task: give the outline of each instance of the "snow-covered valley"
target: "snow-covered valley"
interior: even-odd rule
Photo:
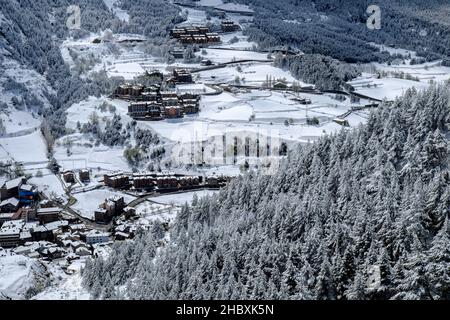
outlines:
[[[264,158],[275,165],[287,154],[280,151],[282,147],[292,151],[299,144],[309,144],[325,136],[358,127],[366,122],[372,109],[377,107],[378,100],[393,101],[409,88],[424,89],[433,83],[442,83],[450,80],[450,67],[445,67],[438,61],[410,65],[408,57],[396,64],[378,63],[359,65],[361,76],[348,82],[362,98],[354,99],[351,93],[314,90],[314,85],[295,78],[290,71],[273,66],[274,54],[257,49],[257,44],[250,41],[242,30],[220,34],[223,42],[198,49],[192,62],[185,58],[167,59],[165,49],[140,34],[114,33],[107,29],[78,38],[70,37],[62,41],[59,48],[64,61],[72,73],[89,82],[102,77],[117,80],[113,84],[129,82],[135,84],[156,70],[166,75],[180,67],[192,72],[194,83],[176,84],[172,91],[179,93],[194,93],[201,96],[199,112],[174,119],[163,119],[159,121],[144,121],[133,119],[129,112],[130,100],[116,98],[113,93],[89,97],[71,105],[65,111],[67,132],[56,139],[51,147],[43,125],[46,120],[36,109],[50,107],[49,96],[56,93],[44,76],[11,59],[1,60],[0,91],[0,186],[8,182],[13,174],[27,177],[28,183],[38,188],[40,196],[89,227],[104,231],[113,225],[96,222],[96,211],[107,209],[112,198],[122,197],[126,205],[136,211],[135,220],[120,221],[123,228],[115,233],[123,236],[141,227],[146,230],[161,222],[166,228],[162,247],[168,242],[171,225],[185,203],[192,203],[194,198],[216,194],[217,188],[200,188],[193,191],[151,193],[138,190],[116,190],[106,185],[105,176],[119,173],[130,176],[146,173],[166,175],[193,175],[202,177],[237,176],[248,170],[256,170],[266,165]],[[64,258],[44,259],[32,255],[46,245],[41,243],[40,249],[20,248],[28,253],[22,254],[13,249],[0,249],[0,298],[25,299],[90,299],[90,295],[82,285],[81,272],[88,257],[80,255],[70,260]],[[244,26],[249,23],[252,10],[247,6],[215,0],[200,0],[196,9],[179,7],[187,19],[178,26],[188,26],[221,21],[216,17],[207,18],[206,8],[216,8],[227,12],[227,18]],[[130,14],[119,8],[117,0],[103,0],[109,10],[124,23],[130,22]],[[255,145],[247,152],[233,154],[232,162],[224,156],[233,153],[235,137]],[[91,255],[107,255],[114,241],[109,241],[103,246],[92,246]],[[263,141],[274,150],[261,157],[259,149]],[[89,170],[90,182],[81,181],[79,170]],[[151,140],[139,141],[138,131],[153,135]],[[69,171],[77,173],[73,182],[66,181],[64,174]],[[81,246],[70,244],[67,250],[75,256]],[[203,146],[215,146],[227,140],[221,152]],[[202,153],[201,161],[189,152],[195,148]],[[141,157],[137,162],[129,155],[135,151]],[[216,155],[208,158],[203,152],[207,149]],[[59,172],[53,171],[52,162],[58,163]],[[105,134],[111,127],[114,134]],[[123,144],[114,142],[123,137]],[[27,95],[21,92],[27,86]]]

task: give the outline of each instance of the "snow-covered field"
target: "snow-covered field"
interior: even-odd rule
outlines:
[[[111,11],[115,13],[116,16],[123,21],[128,22],[130,17],[129,18],[129,14],[125,11],[121,9],[116,6],[118,1],[119,0],[103,0],[106,5]]]
[[[224,3],[223,0],[201,0],[197,3],[202,6],[208,6],[220,9],[227,10],[237,11],[250,12],[254,12],[247,5],[239,4],[231,2],[227,3]]]
[[[14,299],[22,299],[27,298],[28,291],[31,289],[37,289],[45,284],[45,276],[46,278],[45,270],[41,264],[41,263],[34,259],[19,255],[2,254],[3,249],[0,253],[0,299],[8,297]]]
[[[118,196],[123,196],[126,204],[135,199],[135,197],[129,195],[124,193],[112,190],[106,189],[98,189],[100,190],[95,190],[77,194],[73,196],[77,201],[75,205],[71,207],[78,212],[84,217],[90,219],[94,219],[94,211],[99,208],[99,205],[111,197]]]
[[[48,263],[47,267],[51,274],[51,282],[49,286],[41,292],[32,298],[32,300],[90,300],[90,295],[82,285],[81,268],[84,267],[85,259],[83,258],[78,260],[74,260],[66,269],[75,273],[69,275],[62,271],[58,263]]]
[[[331,94],[300,94],[262,89],[268,79],[272,81],[282,80],[289,84],[310,85],[296,79],[287,71],[274,67],[266,54],[252,51],[256,44],[248,40],[241,31],[221,35],[222,43],[205,48],[196,53],[202,59],[210,59],[214,65],[244,60],[262,60],[242,63],[234,63],[222,68],[194,73],[195,84],[177,85],[178,92],[191,92],[211,94],[221,85],[250,85],[253,89],[237,88],[214,95],[203,95],[199,114],[187,116],[181,119],[152,122],[138,122],[137,128],[149,129],[158,134],[167,153],[164,159],[178,160],[177,147],[188,148],[197,141],[211,147],[225,135],[244,137],[270,138],[289,143],[309,143],[324,135],[339,131],[343,128],[332,120],[347,113],[352,107],[367,104],[365,99],[353,105],[348,98],[342,102]],[[0,110],[0,117],[6,131],[0,134],[0,161],[21,162],[24,166],[25,173],[34,175],[28,180],[50,198],[60,197],[68,200],[62,181],[48,170],[47,147],[40,130],[41,121],[33,105],[27,106],[30,111],[16,110],[12,101],[20,88],[5,89],[11,79],[29,89],[38,104],[49,107],[45,92],[55,94],[43,76],[6,57],[0,77],[0,102],[7,104],[6,110]],[[132,46],[121,44],[124,39],[145,39],[142,35],[116,34],[102,43],[93,43],[97,39],[104,39],[109,32],[105,30],[78,40],[68,39],[59,47],[64,60],[72,70],[83,78],[89,78],[96,72],[104,71],[109,76],[122,77],[127,81],[156,69],[168,75],[174,67],[193,69],[204,68],[200,63],[187,64],[180,60],[170,64],[165,59],[148,54],[147,43]],[[96,177],[108,172],[133,170],[123,155],[126,146],[109,147],[95,144],[94,139],[80,133],[76,127],[87,123],[92,113],[97,112],[101,127],[116,114],[120,115],[124,127],[133,120],[127,115],[128,102],[104,97],[91,97],[67,108],[67,128],[74,132],[57,140],[54,149],[54,156],[63,170],[91,168],[92,181],[88,188],[95,187],[98,182]],[[80,271],[86,261],[82,258],[67,266],[73,275],[66,274],[59,264],[66,261],[45,262],[21,256],[11,255],[0,249],[0,299],[5,296],[17,299],[25,298],[30,289],[44,289],[32,299],[89,299],[89,294],[81,285]],[[433,82],[442,82],[450,79],[450,67],[441,67],[439,61],[412,65],[406,59],[405,64],[386,64],[374,63],[370,66],[375,72],[364,72],[362,76],[350,82],[358,92],[375,98],[392,100],[401,95],[409,88],[423,89]],[[172,222],[184,203],[191,203],[195,194],[198,198],[218,192],[209,189],[151,197],[136,206],[137,225],[148,226],[156,220]],[[116,195],[123,196],[127,204],[137,198],[125,193],[104,188],[78,193],[80,186],[71,191],[77,202],[71,207],[89,220],[94,218],[94,212],[104,200]],[[243,161],[242,156],[234,163],[207,164],[201,168],[189,168],[182,162],[173,161],[175,172],[186,173],[193,169],[206,175],[239,175]],[[197,4],[225,10],[252,12],[248,6],[216,0],[199,0]],[[187,14],[187,20],[181,25],[205,24],[207,14],[200,8],[182,8],[182,14]],[[369,111],[357,111],[345,116],[351,128],[366,122]],[[103,0],[108,8],[122,21],[129,22],[130,15],[116,6],[119,0]],[[251,16],[234,13],[226,17],[245,26],[252,20]],[[396,48],[382,47],[393,54],[417,57],[414,52]],[[304,105],[296,102],[298,98],[310,99],[312,104]],[[320,123],[315,126],[306,124],[309,118],[316,118]],[[400,73],[413,77],[418,81],[397,78]],[[210,23],[221,23],[217,17],[212,17]],[[101,107],[105,102],[109,106],[102,111]],[[133,145],[135,141],[132,136],[128,142]],[[0,176],[0,185],[6,178]],[[88,60],[87,66],[79,64]]]
[[[167,195],[163,195],[156,197],[151,198],[151,200],[157,203],[164,204],[171,204],[179,206],[183,205],[186,203],[191,203],[195,195],[199,198],[217,193],[217,191],[213,190],[200,190],[196,191],[181,193]]]
[[[164,204],[156,203],[150,200],[154,199],[150,199],[143,202],[136,207],[136,213],[139,218],[137,224],[143,226],[148,226],[152,222],[157,220],[164,221],[171,221],[175,218],[180,209],[171,204]]]
[[[383,77],[379,78],[377,74],[365,73],[360,77],[348,83],[354,86],[357,92],[379,99],[387,98],[389,100],[393,100],[397,97],[401,96],[408,88],[414,87],[419,90],[427,88],[432,82],[437,83],[443,82],[450,79],[450,67],[445,67],[440,65],[440,61],[435,61],[416,65],[402,64],[393,64],[391,65],[376,63],[371,64],[377,71],[386,73],[388,77]],[[393,74],[405,74],[405,79],[400,79]],[[406,75],[416,79],[414,80],[407,80]]]

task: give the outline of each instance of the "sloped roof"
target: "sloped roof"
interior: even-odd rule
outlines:
[[[5,200],[0,203],[0,207],[7,206],[5,205],[10,205],[17,206],[19,204],[19,200],[15,198],[10,198]]]

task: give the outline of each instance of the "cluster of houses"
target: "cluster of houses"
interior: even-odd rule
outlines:
[[[15,253],[35,258],[56,259],[65,258],[69,261],[93,254],[97,245],[109,245],[114,240],[124,240],[133,238],[135,229],[128,225],[119,227],[111,233],[94,229],[84,224],[76,217],[55,206],[53,202],[43,198],[36,187],[27,183],[26,178],[22,177],[5,182],[0,188],[0,248],[9,248]],[[134,209],[126,207],[122,196],[106,200],[95,214],[100,222],[107,222],[119,214],[124,221],[136,215]],[[79,172],[80,179],[85,181],[89,176],[85,169]],[[70,176],[68,171],[63,176],[67,182],[74,181],[75,173]]]
[[[67,171],[62,172],[62,176],[65,182],[71,184],[76,183],[76,174],[74,171],[70,170],[65,170]],[[90,181],[90,171],[86,169],[83,169],[78,172],[78,177],[81,182],[85,183]]]
[[[148,191],[169,192],[202,188],[219,188],[225,186],[232,178],[224,176],[214,177],[190,176],[178,174],[150,173],[146,173],[132,174],[130,175],[119,172],[114,174],[104,175],[104,182],[106,186],[116,189],[125,190],[131,189],[138,190]]]
[[[153,96],[158,96],[161,91],[161,85],[164,81],[168,85],[173,87],[173,85],[178,84],[189,84],[194,82],[191,72],[189,70],[182,68],[174,68],[170,75],[163,76],[159,71],[155,71],[147,74],[147,78],[157,78],[154,84],[149,86],[145,86],[141,84],[134,84],[126,83],[122,84],[116,88],[113,94],[113,97],[126,100],[141,101],[150,101]]]
[[[115,89],[115,97],[132,101],[128,108],[128,114],[133,118],[139,120],[158,120],[184,117],[184,115],[195,114],[199,112],[201,95],[188,92],[180,93],[169,91],[161,91],[159,86],[151,86],[124,84]],[[184,76],[181,74],[177,73],[178,78]]]
[[[133,118],[137,120],[157,120],[179,118],[183,117],[185,115],[195,114],[199,112],[200,108],[200,95],[192,93],[177,94],[176,92],[163,92],[152,96],[147,96],[145,101],[133,102],[128,106],[128,114]]]
[[[147,86],[140,84],[136,84],[124,83],[116,88],[113,95],[116,98],[126,100],[131,102],[128,108],[128,114],[133,118],[137,120],[156,120],[180,118],[186,115],[195,114],[200,111],[200,94],[192,92],[161,91],[161,84],[154,84]],[[193,83],[192,75],[187,69],[175,68],[170,76],[164,78],[167,84],[189,84]]]
[[[26,220],[36,219],[43,220],[45,215],[41,210],[35,210],[35,202],[39,200],[39,194],[37,188],[27,183],[26,178],[20,177],[6,182],[0,187],[0,226],[6,222],[25,219]],[[0,246],[2,239],[0,233]],[[4,240],[7,242],[10,240]]]
[[[221,39],[218,33],[211,32],[207,26],[186,26],[184,27],[177,27],[171,30],[170,34],[172,38],[177,39],[181,43],[185,45],[190,44],[206,45],[213,44],[221,43]]]
[[[241,29],[241,27],[237,23],[233,21],[226,20],[221,22],[221,28],[222,32],[226,33],[227,32],[233,32],[240,31]]]

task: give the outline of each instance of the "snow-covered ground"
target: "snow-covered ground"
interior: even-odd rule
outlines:
[[[224,10],[236,11],[249,12],[249,13],[254,11],[248,7],[250,6],[234,3],[233,2],[225,3],[221,0],[200,0],[197,4],[204,6],[208,6]]]
[[[117,17],[123,21],[128,22],[129,22],[129,15],[126,11],[121,9],[117,7],[117,5],[119,1],[117,0],[103,0],[105,4]]]
[[[6,113],[0,113],[0,119],[1,119],[5,129],[5,134],[0,134],[0,138],[8,136],[18,136],[25,135],[35,130],[39,129],[41,124],[41,120],[35,115],[29,112],[23,111],[14,110],[10,110]]]
[[[75,260],[67,266],[67,270],[74,273],[69,275],[64,272],[57,261],[46,264],[47,268],[50,273],[50,283],[48,287],[31,299],[34,300],[90,300],[90,295],[82,285],[81,268],[83,268],[85,264],[85,258],[77,260]],[[61,259],[61,263],[64,263]]]
[[[200,190],[196,191],[181,193],[167,195],[163,195],[156,197],[151,198],[151,200],[157,203],[163,204],[167,204],[171,205],[171,204],[179,206],[183,205],[186,203],[191,203],[195,195],[199,198],[217,193],[217,191],[213,190]]]
[[[1,138],[0,153],[1,154],[0,158],[7,158],[8,156],[18,162],[22,162],[26,164],[30,163],[43,162],[47,163],[47,158],[46,147],[45,142],[40,131],[35,131],[28,135],[10,138]]]
[[[296,96],[291,93],[264,89],[240,89],[235,91],[202,96],[200,114],[187,116],[181,119],[152,122],[138,122],[138,128],[150,129],[159,135],[170,159],[178,160],[177,147],[189,147],[194,143],[203,142],[208,147],[228,136],[270,138],[289,143],[310,143],[325,134],[335,133],[343,128],[332,120],[344,114],[354,106],[366,104],[366,99],[352,105],[348,98],[342,102],[331,95],[300,94]],[[120,115],[124,126],[132,120],[127,114],[128,102],[102,97],[92,97],[67,108],[67,127],[75,132],[56,140],[54,156],[63,169],[92,169],[92,187],[98,183],[95,178],[106,172],[132,170],[123,155],[125,146],[109,147],[98,145],[77,130],[77,125],[87,123],[91,114],[96,111],[102,125],[116,114]],[[156,69],[168,74],[173,67],[203,68],[199,63],[187,64],[179,60],[169,65],[165,60],[148,54],[144,44],[132,46],[120,44],[125,39],[143,39],[141,35],[117,34],[108,41],[94,44],[94,39],[102,39],[107,32],[103,31],[78,40],[68,39],[60,47],[64,59],[73,72],[80,72],[80,61],[88,59],[89,67],[80,74],[87,79],[94,72],[105,71],[108,76],[119,76],[129,81],[146,72]],[[62,197],[68,200],[61,180],[47,169],[47,148],[40,130],[41,119],[32,112],[15,110],[12,106],[13,89],[0,95],[0,101],[8,105],[7,110],[0,110],[0,117],[6,130],[0,138],[0,161],[22,161],[26,173],[34,174],[29,182],[36,185],[50,198]],[[85,263],[84,259],[74,261],[67,269],[75,274],[68,276],[57,262],[48,263],[21,256],[2,255],[0,250],[0,293],[15,298],[24,298],[28,290],[36,285],[37,278],[39,288],[44,290],[32,299],[89,299],[89,294],[82,288],[80,270]],[[413,66],[406,64],[371,64],[375,71],[388,75],[380,77],[375,73],[366,72],[360,77],[351,82],[358,92],[380,99],[385,98],[392,100],[410,87],[425,88],[431,81],[440,82],[450,79],[450,68],[440,66],[438,61]],[[269,62],[254,61],[229,65],[223,68],[198,72],[193,76],[197,84],[176,86],[180,92],[192,91],[211,94],[219,84],[238,84],[261,88],[269,78],[273,81],[282,80],[289,84],[296,82],[301,86],[309,85],[293,78],[289,72],[275,67]],[[216,192],[208,189],[189,192],[163,195],[145,200],[136,207],[138,225],[149,226],[154,220],[173,221],[184,202],[190,203],[196,194],[199,198]],[[197,55],[218,64],[241,60],[268,60],[267,54],[251,51],[255,44],[251,42],[240,31],[221,35],[223,42],[200,51]],[[44,92],[54,93],[43,76],[12,61],[5,59],[0,77],[0,89],[2,93],[8,78],[25,85],[44,106],[49,105]],[[104,188],[73,194],[77,202],[71,207],[85,217],[92,219],[95,211],[104,200],[115,195],[124,196],[127,203],[137,198],[121,192]],[[236,163],[216,163],[193,169],[183,166],[171,168],[181,173],[188,173],[191,169],[206,175],[238,175],[243,161],[241,157]],[[219,0],[200,0],[197,4],[227,10],[252,12],[249,7]],[[206,14],[202,9],[182,8],[188,14],[184,25],[206,23]],[[352,128],[366,121],[369,111],[357,111],[345,117]],[[123,21],[129,22],[129,15],[117,7],[118,0],[103,0],[109,9]],[[382,47],[392,54],[416,56],[414,52],[394,48]],[[239,22],[243,20],[249,21],[252,17],[227,13],[229,19]],[[402,72],[419,81],[394,78],[392,74]],[[304,98],[312,100],[310,105],[299,104],[294,98]],[[315,117],[320,122],[317,126],[307,125],[307,119]],[[103,111],[99,108],[105,103],[112,106]],[[47,288],[42,284],[45,279],[51,281]],[[213,17],[210,22],[217,23],[218,19]],[[38,170],[43,176],[35,176]],[[5,178],[0,177],[0,185]]]
[[[446,81],[450,79],[450,67],[445,67],[440,65],[440,61],[435,61],[416,65],[402,64],[392,64],[390,65],[377,63],[373,63],[372,68],[377,71],[375,74],[366,72],[360,77],[348,83],[354,86],[357,92],[379,99],[387,98],[389,100],[393,100],[397,97],[401,96],[408,88],[414,87],[419,90],[427,88],[432,82],[438,83]],[[380,78],[377,73],[383,73],[387,75]],[[400,74],[404,74],[404,80],[397,77]],[[406,75],[416,79],[414,80],[407,80]],[[398,48],[397,51],[404,52]]]
[[[32,290],[38,290],[46,285],[46,276],[47,278],[46,270],[42,264],[37,260],[20,255],[11,255],[8,253],[2,254],[3,249],[0,253],[0,301],[2,298],[23,299],[28,298],[29,292]]]
[[[106,200],[112,197],[117,196],[123,196],[126,204],[135,199],[135,197],[129,195],[124,193],[112,190],[106,189],[99,189],[73,195],[77,202],[71,207],[75,210],[82,216],[89,219],[94,219],[94,211],[98,209],[100,204],[102,204]]]
[[[60,197],[66,198],[65,192],[61,182],[58,178],[47,169],[42,169],[43,175],[42,177],[37,177],[35,176],[29,179],[30,183],[38,186],[40,191],[41,191],[48,197],[52,199]]]

